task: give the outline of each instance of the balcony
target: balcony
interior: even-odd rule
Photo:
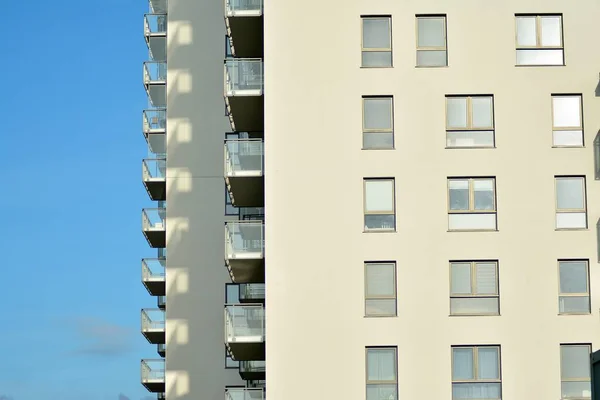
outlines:
[[[167,13],[167,0],[149,0],[149,8],[152,13]]]
[[[157,299],[157,307],[162,310],[165,310],[167,305],[166,296],[158,296]]]
[[[166,247],[166,208],[148,208],[142,210],[142,230],[147,241],[152,248],[159,248]]]
[[[150,360],[146,359],[141,361],[141,382],[144,387],[150,392],[156,393],[165,391],[165,359],[154,360]]]
[[[224,91],[226,104],[231,124],[234,131],[264,131],[264,104],[263,87],[264,83],[263,68],[263,63],[262,59],[230,59],[225,59],[225,86]]]
[[[264,308],[263,304],[249,304],[245,305],[237,304],[235,305],[225,305],[225,343],[230,353],[234,359],[239,361],[260,360],[265,360],[265,327]]]
[[[247,58],[248,57],[262,57],[263,53],[263,0],[224,0],[225,4],[225,20],[227,33],[231,40],[232,53],[237,57]]]
[[[239,207],[239,219],[246,221],[263,221],[265,217],[264,214],[264,207]]]
[[[164,343],[159,343],[161,344],[157,344],[157,354],[162,357],[164,358],[166,355],[166,344]]]
[[[141,309],[141,332],[150,344],[158,344],[165,343],[165,311],[158,309]]]
[[[262,283],[257,283],[255,284],[241,284],[239,287],[239,299],[241,303],[258,303],[256,302],[264,303],[265,299],[265,285]]]
[[[237,207],[259,207],[264,205],[264,151],[262,139],[233,139],[225,141],[224,150],[225,148],[225,166],[224,170],[225,179],[233,205]]]
[[[263,360],[256,360],[252,361],[241,361],[239,365],[239,373],[241,378],[245,380],[264,380],[266,377],[266,362]]]
[[[152,13],[144,15],[144,34],[151,58],[155,61],[162,61],[166,60],[166,46],[167,24],[167,17],[166,13]]]
[[[149,101],[153,107],[166,107],[166,90],[167,68],[166,62],[148,61],[143,63],[143,80]]]
[[[234,387],[230,388],[225,388],[225,400],[265,400],[265,393],[264,388],[245,388]]]
[[[264,223],[261,221],[233,221],[225,223],[225,263],[228,269],[233,282],[238,283],[264,283],[265,264],[264,253]]]
[[[162,201],[166,200],[166,159],[162,158],[163,159],[144,159],[142,163],[142,177],[144,186],[151,200],[156,201]]]
[[[148,109],[143,111],[143,132],[148,145],[149,151],[150,153],[160,155],[166,155],[166,109]]]
[[[166,258],[146,258],[142,260],[142,282],[151,296],[164,296],[166,293],[165,274]]]

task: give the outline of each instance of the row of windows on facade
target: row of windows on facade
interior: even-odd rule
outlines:
[[[562,15],[547,15],[515,14],[516,32],[515,42],[516,52],[516,65],[538,66],[545,65],[564,65],[564,57]],[[416,67],[443,67],[448,66],[447,23],[447,15],[416,15]],[[377,16],[361,16],[362,24],[362,67],[392,67],[392,18],[387,14]]]
[[[451,347],[452,383],[452,399],[456,400],[471,399],[502,399],[501,354],[501,347],[497,345],[486,345],[484,346],[455,346]],[[394,400],[398,398],[397,347],[366,347],[366,400]],[[591,399],[590,357],[591,344],[560,344],[560,363],[561,399]]]
[[[446,100],[446,148],[495,148],[495,130],[494,99],[493,95],[447,95]],[[580,147],[584,146],[583,123],[583,103],[581,94],[553,94],[551,98],[552,132],[552,144],[556,147]],[[363,129],[363,149],[394,149],[394,109],[392,96],[363,96],[362,101]]]
[[[448,205],[448,231],[476,231],[497,230],[496,178],[492,177],[462,177],[447,179]],[[364,202],[364,232],[383,231],[396,231],[395,178],[365,178],[363,182]],[[555,176],[555,226],[557,230],[568,229],[587,229],[586,181],[584,176]]]

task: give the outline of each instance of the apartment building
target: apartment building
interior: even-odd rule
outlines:
[[[600,55],[593,46],[600,5],[596,0],[417,1],[367,0],[286,2],[267,0],[149,0],[150,12],[144,17],[149,59],[144,65],[144,85],[150,101],[142,125],[150,154],[143,164],[143,181],[155,208],[143,210],[142,229],[152,251],[142,262],[142,281],[158,306],[142,311],[142,334],[157,347],[158,357],[142,360],[141,383],[160,398],[250,400],[269,398],[337,398],[388,400],[407,398],[464,399],[590,399],[590,353],[600,345],[600,284],[598,236],[600,177]]]

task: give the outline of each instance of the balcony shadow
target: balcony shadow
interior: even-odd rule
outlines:
[[[599,80],[597,85],[595,89],[595,95],[596,97],[600,97],[600,77],[599,75]]]
[[[594,156],[594,174],[595,180],[600,180],[600,132],[599,130],[595,137],[593,142]]]

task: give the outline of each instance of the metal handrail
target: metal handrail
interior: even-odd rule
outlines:
[[[264,143],[262,139],[229,139],[224,142],[225,160],[225,172],[226,176],[231,176],[238,172],[245,172],[252,171],[262,176],[264,169]]]
[[[247,221],[230,221],[225,223],[225,255],[226,259],[235,258],[237,253],[243,254],[248,253],[260,253],[264,256],[265,246],[264,231],[265,229],[263,221],[256,221],[251,220]]]
[[[260,341],[265,341],[265,322],[264,305],[260,303],[253,304],[225,304],[225,343],[235,342],[237,337],[258,337]]]
[[[165,324],[166,326],[165,317],[165,311],[158,309],[141,309],[141,328],[143,332],[154,330],[165,330]],[[150,313],[156,314],[161,316],[162,318],[158,320],[151,318]]]
[[[142,229],[147,230],[160,228],[165,229],[166,225],[166,208],[146,208],[142,210]],[[149,217],[149,213],[155,213],[156,216],[158,216],[158,221],[152,222],[154,219]]]
[[[142,280],[145,281],[156,280],[160,281],[165,279],[165,273],[164,268],[166,259],[162,258],[143,258],[142,261]],[[150,266],[151,261],[153,264],[158,263],[163,267],[161,272],[154,272]]]
[[[240,299],[265,299],[265,285],[262,283],[258,283],[254,284],[242,284],[240,288]]]
[[[164,381],[165,377],[165,360],[163,359],[158,360],[158,359],[153,360],[147,359],[143,359],[141,362],[141,378],[142,382],[155,381]]]
[[[263,60],[259,58],[230,58],[225,60],[224,66],[225,70],[224,76],[225,82],[224,80],[226,94],[230,92],[233,94],[238,91],[262,91],[264,87]]]

